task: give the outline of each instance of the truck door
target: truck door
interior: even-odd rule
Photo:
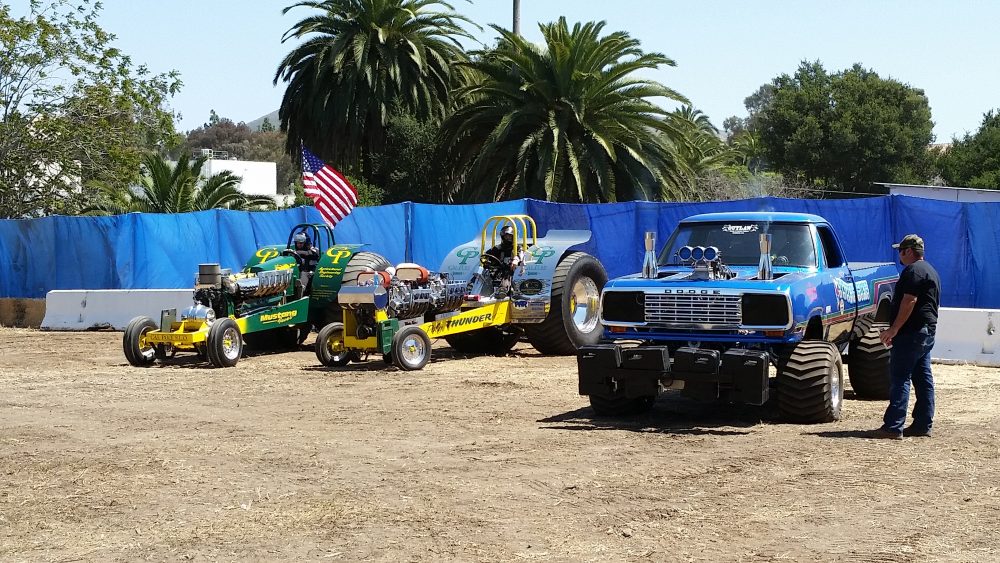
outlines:
[[[842,342],[850,337],[856,315],[857,299],[853,276],[834,233],[829,225],[820,224],[816,226],[820,247],[820,258],[827,273],[819,290],[825,302],[830,305],[830,310],[824,312],[824,322],[826,330],[826,340],[833,342]]]

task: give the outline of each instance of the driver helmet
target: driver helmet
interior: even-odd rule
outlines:
[[[514,239],[514,228],[512,224],[506,224],[500,231],[501,242],[508,246],[513,245]]]
[[[304,232],[300,232],[295,234],[293,238],[294,244],[296,250],[304,250],[309,248],[311,242],[308,236]]]

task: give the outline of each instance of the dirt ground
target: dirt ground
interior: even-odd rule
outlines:
[[[848,399],[840,423],[809,426],[778,423],[769,409],[698,404],[672,395],[660,397],[652,414],[617,421],[597,418],[577,391],[574,358],[543,358],[522,344],[507,358],[466,358],[437,347],[435,359],[423,372],[402,372],[376,361],[342,370],[320,368],[311,350],[246,357],[236,369],[208,370],[189,355],[168,366],[139,369],[128,366],[120,348],[121,332],[56,333],[0,328],[0,561],[254,561],[258,560],[561,561],[1000,561],[1000,369],[935,365],[939,404],[934,437],[891,442],[865,439],[863,431],[877,427],[885,404]]]

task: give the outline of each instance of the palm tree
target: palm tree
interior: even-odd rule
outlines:
[[[83,210],[83,214],[108,215],[135,212],[158,213],[179,213],[220,208],[240,210],[274,209],[275,201],[265,196],[252,196],[243,193],[238,189],[241,179],[227,170],[204,179],[200,173],[206,158],[201,158],[191,161],[189,154],[181,154],[175,166],[156,154],[147,154],[143,160],[143,170],[138,189],[101,183],[96,185],[102,197],[100,202]]]
[[[450,92],[455,83],[451,65],[467,59],[458,37],[472,38],[460,25],[469,19],[455,13],[451,5],[439,0],[306,0],[285,8],[284,13],[301,5],[321,12],[301,20],[285,33],[283,40],[307,39],[281,61],[274,78],[275,85],[280,80],[288,83],[279,111],[280,129],[288,131],[286,151],[298,155],[300,140],[319,156],[355,172],[366,156],[382,148],[391,107],[395,103],[419,119],[442,119],[450,107]],[[435,6],[442,7],[448,11],[434,11]]]
[[[676,123],[683,132],[686,142],[677,144],[675,154],[683,164],[690,182],[689,187],[693,190],[697,188],[696,181],[710,173],[721,170],[739,161],[739,154],[722,140],[717,129],[703,112],[687,104],[672,112]]]
[[[461,191],[448,194],[451,200],[486,201],[523,197],[569,202],[598,202],[628,199],[666,199],[679,196],[683,182],[670,145],[683,139],[672,115],[648,99],[655,96],[685,102],[684,97],[660,83],[635,77],[635,72],[676,64],[661,53],[643,53],[637,41],[622,31],[600,36],[605,23],[576,24],[570,31],[564,17],[556,23],[540,25],[545,45],[540,48],[507,30],[492,26],[501,36],[497,49],[477,52],[467,66],[483,77],[481,81],[458,90],[464,104],[442,126],[442,145],[454,175],[463,179]]]

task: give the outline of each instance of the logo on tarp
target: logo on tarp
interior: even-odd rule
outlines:
[[[260,264],[272,258],[276,257],[280,254],[276,249],[272,248],[262,248],[256,252],[255,256],[260,258]]]
[[[351,256],[352,252],[346,249],[334,247],[327,250],[326,255],[333,259],[333,263],[336,264],[343,258]]]
[[[479,255],[479,251],[472,247],[467,247],[460,249],[456,252],[456,256],[463,259],[458,263],[461,265],[465,265],[469,259],[473,258]]]
[[[555,249],[551,246],[536,246],[531,249],[530,252],[534,259],[535,264],[541,264],[545,258],[555,255]]]

